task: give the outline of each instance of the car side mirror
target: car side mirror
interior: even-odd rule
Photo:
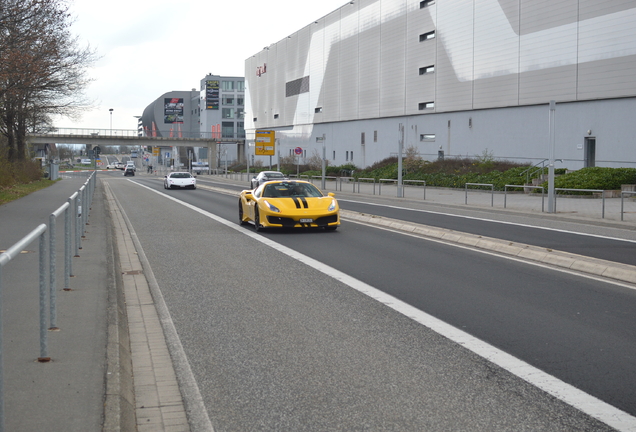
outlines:
[[[167,174],[166,176],[163,177],[166,178],[167,178]]]
[[[331,192],[329,192],[328,195],[330,197],[335,197],[335,193]]]

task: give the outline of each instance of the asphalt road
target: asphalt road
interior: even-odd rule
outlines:
[[[165,191],[157,179],[112,177],[111,186],[127,213],[152,265],[215,427],[219,430],[483,430],[602,430],[604,426],[414,321],[277,250],[287,248],[374,287],[475,336],[631,414],[636,414],[636,374],[632,366],[636,353],[636,293],[629,288],[349,222],[335,232],[267,232],[259,236],[274,243],[268,246],[251,239],[251,227],[232,229],[197,212],[196,207],[237,224],[237,197],[206,191]],[[134,183],[145,185],[163,194],[192,204],[196,208],[187,208]],[[556,243],[569,244],[572,240],[558,237],[570,234],[553,231],[550,235]]]

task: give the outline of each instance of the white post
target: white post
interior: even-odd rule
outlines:
[[[397,197],[403,198],[403,182],[402,177],[403,177],[402,173],[403,169],[402,167],[403,157],[404,135],[404,127],[402,123],[399,124],[398,155],[398,172],[397,193]]]
[[[555,193],[554,176],[555,154],[555,115],[556,105],[554,100],[551,100],[549,106],[549,129],[550,141],[548,183],[548,213],[555,213]]]
[[[325,190],[326,182],[326,143],[325,145],[326,140],[326,136],[324,133],[322,136],[322,177],[321,186],[322,190]]]

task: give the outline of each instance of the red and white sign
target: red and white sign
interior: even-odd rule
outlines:
[[[301,147],[296,147],[294,151],[296,155],[301,155],[303,151]]]

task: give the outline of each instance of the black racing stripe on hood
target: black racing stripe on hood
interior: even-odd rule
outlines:
[[[300,202],[297,197],[292,197],[293,200],[295,204],[297,209],[301,208]]]

